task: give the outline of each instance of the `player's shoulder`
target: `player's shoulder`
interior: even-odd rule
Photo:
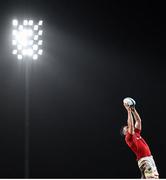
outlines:
[[[128,141],[130,141],[132,138],[133,136],[134,135],[128,132],[127,133],[125,136],[125,140]]]

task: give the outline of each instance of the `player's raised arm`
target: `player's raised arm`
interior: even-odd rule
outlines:
[[[134,134],[134,123],[132,114],[132,110],[131,109],[128,105],[124,104],[125,107],[128,113],[128,117],[127,121],[128,127],[128,131],[130,134]]]
[[[142,128],[142,124],[140,116],[135,108],[132,108],[132,113],[134,117],[135,121],[135,128],[139,129],[140,131]]]
[[[128,114],[128,131],[130,134],[134,134],[134,124],[132,115],[131,110],[129,107]]]

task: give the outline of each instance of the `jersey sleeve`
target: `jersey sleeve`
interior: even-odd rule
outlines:
[[[136,131],[134,132],[140,134],[141,132],[141,130],[137,128],[136,127],[134,131]]]
[[[132,141],[131,140],[133,135],[129,133],[127,133],[125,137],[126,142]]]

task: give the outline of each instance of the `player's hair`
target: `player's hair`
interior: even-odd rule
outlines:
[[[121,136],[125,136],[123,131],[124,127],[128,126],[127,125],[123,125],[120,129],[120,134]]]

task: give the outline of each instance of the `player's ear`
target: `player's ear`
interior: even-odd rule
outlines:
[[[120,135],[123,136],[124,136],[124,129],[125,125],[123,125],[120,129]]]

